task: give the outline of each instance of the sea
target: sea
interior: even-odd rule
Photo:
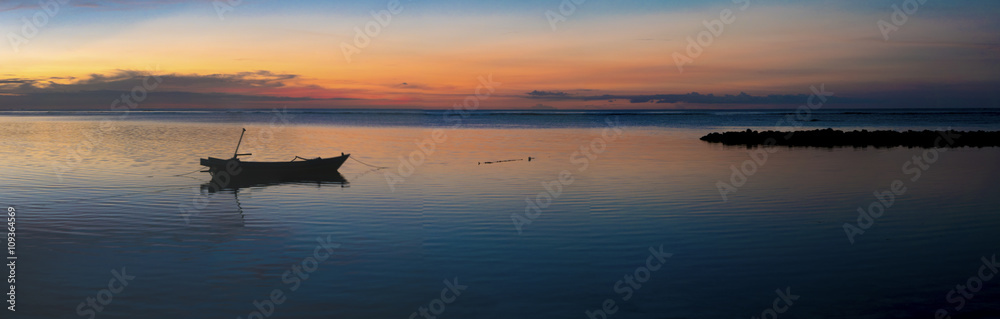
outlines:
[[[1000,148],[753,148],[706,143],[698,138],[712,132],[754,130],[1000,130],[1000,109],[658,110],[593,111],[535,110],[317,110],[276,108],[255,110],[0,111],[0,202],[8,211],[8,248],[3,318],[596,318],[1000,318],[1000,275],[995,261],[1000,245]],[[350,154],[338,177],[266,181],[233,187],[201,170],[200,158],[229,158],[238,152],[242,161],[283,161]]]

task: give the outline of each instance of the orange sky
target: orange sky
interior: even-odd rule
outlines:
[[[184,92],[320,99],[312,101],[276,101],[312,107],[387,107],[446,108],[474,92],[478,77],[492,74],[495,81],[503,83],[490,101],[483,101],[486,108],[528,108],[538,105],[566,108],[670,108],[684,105],[631,103],[626,99],[582,99],[586,96],[706,93],[723,94],[808,94],[810,85],[825,84],[843,96],[912,90],[927,87],[988,87],[998,81],[998,53],[994,29],[974,28],[985,22],[932,14],[915,16],[886,42],[875,23],[890,17],[891,9],[851,12],[842,7],[821,10],[808,6],[750,6],[745,10],[723,4],[646,12],[587,13],[585,3],[553,31],[542,10],[531,14],[520,12],[453,14],[405,8],[365,47],[345,59],[343,44],[353,44],[354,28],[373,20],[371,16],[341,12],[285,12],[255,9],[251,3],[235,8],[221,19],[216,11],[200,6],[182,6],[167,13],[135,17],[155,8],[123,11],[130,17],[121,23],[93,19],[81,8],[66,8],[26,43],[0,50],[3,71],[0,95],[55,92],[51,83],[61,84],[59,93],[76,90],[129,90],[128,80],[101,87],[91,75],[114,76],[123,70],[149,72],[186,78],[158,88],[159,92]],[[676,52],[684,53],[690,38],[706,30],[703,21],[717,19],[722,10],[734,10],[735,20],[680,73],[672,56]],[[39,10],[30,8],[0,12],[3,17],[29,16]],[[534,90],[566,93],[543,98],[526,94]],[[18,33],[17,19],[7,19],[6,30]],[[1,108],[18,108],[25,98],[1,104]],[[204,77],[214,81],[209,86],[196,80]],[[178,102],[164,105],[202,107]],[[241,73],[262,71],[280,76]],[[28,91],[22,83],[32,83]]]

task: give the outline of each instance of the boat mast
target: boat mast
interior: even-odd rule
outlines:
[[[237,158],[236,157],[241,154],[238,154],[239,147],[241,143],[246,130],[247,129],[243,128],[241,134],[238,144],[235,151],[234,150],[234,154],[233,158]]]

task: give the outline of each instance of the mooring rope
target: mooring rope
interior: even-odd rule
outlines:
[[[200,168],[194,171],[182,174],[172,175],[170,176],[184,176],[198,172],[200,172],[204,169]]]
[[[349,158],[354,160],[362,164],[373,168],[380,169],[386,169],[390,167],[379,166],[368,164],[359,160],[355,157],[353,155],[350,157]]]
[[[478,165],[487,164],[492,164],[508,162],[520,161],[524,161],[526,159],[510,159],[508,160],[501,160],[485,162],[479,162]],[[526,161],[530,161],[535,158],[532,157],[528,157]]]
[[[88,198],[65,199],[52,201],[40,204],[29,204],[15,205],[22,207],[29,207],[42,208],[63,203],[69,203],[88,200],[102,199],[144,194],[167,191],[166,190],[188,188],[193,187],[193,185],[188,185],[184,186],[180,185],[164,185],[160,186],[145,187],[148,188],[152,188],[152,190],[133,192],[122,194],[118,194]],[[350,158],[366,166],[372,167],[374,169],[362,173],[355,177],[355,179],[381,169],[387,169],[390,167],[372,165],[359,160],[352,155]],[[198,172],[202,172],[203,168],[200,168],[187,173],[172,175],[169,176],[189,177],[188,175]],[[110,188],[108,187],[74,187],[77,188]],[[123,187],[120,188],[133,188],[134,186]],[[21,188],[25,187],[17,187]]]
[[[350,178],[347,178],[347,184],[349,185],[351,180],[356,180],[373,172],[379,171],[380,170],[384,168],[374,168],[358,174]]]

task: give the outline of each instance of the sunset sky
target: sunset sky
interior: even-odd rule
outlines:
[[[152,73],[160,82],[136,108],[231,108],[288,107],[445,109],[474,94],[482,76],[501,83],[489,98],[481,101],[482,109],[639,109],[796,107],[813,86],[823,85],[837,97],[828,107],[1000,107],[1000,1],[926,1],[900,25],[893,24],[893,5],[905,8],[904,1],[609,1],[587,0],[569,10],[570,0],[514,1],[403,0],[395,8],[390,1],[243,1],[123,0],[91,1],[66,0],[29,1],[0,1],[0,110],[111,109],[112,102],[142,83]],[[726,9],[733,19],[681,72],[675,63],[675,53],[687,55],[688,37],[695,38]],[[355,29],[378,23],[369,12],[385,10],[392,18],[367,45],[357,45]],[[881,19],[894,28],[886,39],[878,24]],[[343,50],[348,45],[358,48],[347,58]],[[553,13],[564,17],[552,25]]]

